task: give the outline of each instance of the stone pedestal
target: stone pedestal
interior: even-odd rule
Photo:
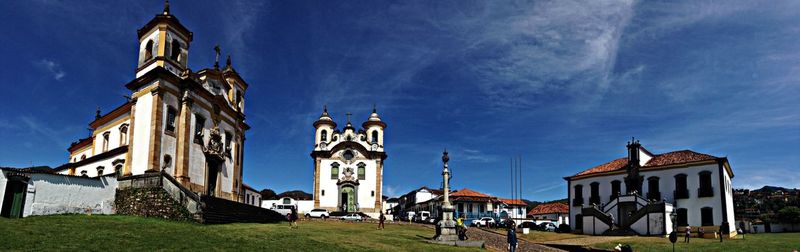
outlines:
[[[437,223],[436,228],[436,234],[433,240],[440,241],[458,241],[458,236],[456,230],[456,223],[452,217],[453,213],[453,209],[442,209],[442,219]]]

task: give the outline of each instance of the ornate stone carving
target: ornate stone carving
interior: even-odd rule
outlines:
[[[344,182],[351,182],[357,184],[358,184],[358,180],[356,176],[354,176],[354,171],[352,167],[346,167],[342,173],[344,176],[340,179],[338,180],[337,184],[340,184]]]
[[[220,159],[220,160],[224,160],[225,154],[222,141],[222,137],[220,133],[219,128],[216,126],[210,130],[209,139],[208,143],[203,147],[203,152],[208,156],[216,157]]]

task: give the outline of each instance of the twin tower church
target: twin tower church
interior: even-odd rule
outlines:
[[[194,36],[170,11],[167,2],[163,11],[138,30],[139,55],[134,79],[125,85],[131,92],[129,100],[107,113],[101,115],[99,110],[90,125],[92,132],[91,136],[72,143],[69,149],[69,162],[57,168],[56,173],[64,175],[94,177],[114,175],[121,178],[153,173],[164,173],[171,176],[184,187],[195,193],[234,201],[245,202],[243,178],[243,163],[245,134],[250,128],[245,120],[245,95],[249,85],[233,67],[229,56],[224,67],[219,64],[220,49],[215,47],[216,61],[212,67],[193,72],[188,66],[189,48]],[[339,130],[326,109],[314,124],[316,134],[312,156],[314,163],[314,207],[337,211],[380,212],[382,202],[382,171],[385,158],[383,136],[386,125],[374,110],[361,129],[355,129],[349,120],[343,130]]]

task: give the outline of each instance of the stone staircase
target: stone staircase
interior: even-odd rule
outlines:
[[[274,223],[286,220],[285,216],[271,210],[242,203],[214,197],[210,196],[201,196],[202,207],[202,223],[207,224],[218,224],[242,222],[269,223]]]
[[[169,174],[161,172],[131,176],[119,179],[119,186],[117,190],[117,201],[127,203],[123,206],[119,204],[117,212],[125,214],[149,217],[158,216],[163,218],[181,220],[192,219],[200,223],[209,224],[217,224],[241,222],[274,223],[286,220],[284,216],[274,211],[242,203],[209,196],[200,196],[183,186]],[[171,211],[164,212],[165,206],[172,206]],[[155,198],[160,202],[152,202]]]

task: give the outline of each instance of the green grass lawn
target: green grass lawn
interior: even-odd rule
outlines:
[[[385,230],[376,230],[376,224],[332,221],[300,222],[299,229],[289,229],[288,224],[244,224],[204,225],[129,216],[75,215],[59,215],[55,216],[38,216],[21,219],[12,219],[0,218],[0,251],[17,250],[30,250],[34,251],[49,250],[109,251],[126,250],[148,251],[155,250],[229,250],[298,251],[472,251],[480,250],[430,244],[425,242],[425,237],[433,236],[433,229],[410,225],[399,225],[387,224]]]
[[[679,237],[679,241],[675,245],[675,251],[702,251],[704,252],[713,251],[791,251],[794,249],[800,249],[800,233],[771,233],[767,234],[747,234],[744,238],[740,235],[733,239],[726,239],[721,243],[716,239],[702,239],[692,238],[688,244],[680,242],[684,239]],[[610,249],[619,244],[630,244],[635,251],[672,251],[672,245],[667,238],[653,237],[633,237],[619,240],[612,242],[595,244],[591,246],[595,248]]]

